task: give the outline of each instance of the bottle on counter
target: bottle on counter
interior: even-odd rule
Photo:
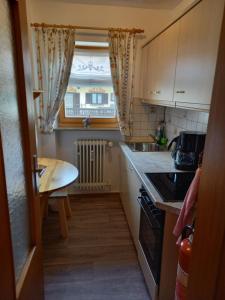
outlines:
[[[155,136],[157,144],[159,145],[166,146],[168,141],[168,137],[167,139],[166,134],[165,124],[162,120],[162,123],[161,121],[157,127],[156,132],[156,136]]]

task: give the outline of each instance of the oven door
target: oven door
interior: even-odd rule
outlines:
[[[146,201],[146,197],[141,197],[140,201],[141,209],[140,227],[139,236],[139,240],[148,263],[156,283],[159,284],[160,276],[161,261],[162,247],[163,231],[164,223],[164,212],[155,207],[153,203],[148,198]]]

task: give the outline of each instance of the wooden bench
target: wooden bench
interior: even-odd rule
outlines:
[[[67,190],[60,190],[55,192],[54,192],[46,198],[43,197],[42,206],[41,204],[42,210],[42,219],[48,216],[49,203],[49,199],[54,199],[53,203],[56,202],[56,204],[53,209],[58,211],[59,216],[60,230],[61,235],[64,239],[68,238],[68,228],[67,217],[71,217],[72,216],[72,212],[68,195]]]

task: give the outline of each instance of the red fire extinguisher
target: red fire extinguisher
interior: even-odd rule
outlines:
[[[193,233],[194,231],[193,226],[188,225],[184,227],[182,234],[182,239],[179,251],[178,264],[177,272],[176,285],[175,296],[175,300],[187,300],[187,291],[189,272],[190,256],[191,258],[192,247]]]

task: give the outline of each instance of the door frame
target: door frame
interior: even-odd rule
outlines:
[[[29,216],[31,232],[31,250],[28,257],[16,286],[16,299],[21,300],[29,300],[32,294],[32,299],[43,299],[43,285],[44,287],[43,278],[42,249],[41,242],[40,209],[40,203],[36,183],[36,176],[33,156],[36,155],[36,150],[34,110],[34,106],[32,90],[32,78],[31,59],[29,50],[29,40],[27,19],[26,4],[26,0],[12,0],[11,2],[13,30],[15,41],[16,52],[15,55],[17,68],[16,73],[18,90],[17,93],[19,105],[20,120],[24,154],[24,160],[25,174],[27,181],[27,194],[29,201]]]
[[[24,266],[17,282],[15,282],[15,275],[13,259],[13,253],[10,226],[9,212],[8,205],[5,176],[4,171],[4,159],[2,149],[1,138],[0,141],[0,185],[1,191],[0,204],[1,208],[0,215],[1,219],[4,222],[1,229],[0,249],[5,250],[1,253],[0,260],[4,259],[7,264],[7,269],[0,268],[0,280],[1,296],[5,299],[10,300],[14,299],[21,300],[40,300],[44,299],[43,267],[42,260],[41,230],[40,221],[40,203],[37,189],[35,167],[33,158],[36,153],[35,126],[34,113],[34,107],[32,89],[32,80],[31,59],[29,49],[29,41],[26,8],[26,0],[8,0],[11,16],[12,33],[14,38],[14,52],[16,81],[17,87],[17,97],[19,112],[21,134],[24,159],[24,169],[26,180],[26,185],[29,215],[30,237],[31,242],[28,256]]]
[[[225,299],[225,156],[225,95],[225,38],[225,16],[224,14],[220,40],[218,57],[212,99],[211,108],[202,169],[202,175],[200,185],[197,209],[196,225],[193,244],[193,250],[191,262],[189,283],[188,288],[188,295],[187,299],[194,300],[216,300]]]

